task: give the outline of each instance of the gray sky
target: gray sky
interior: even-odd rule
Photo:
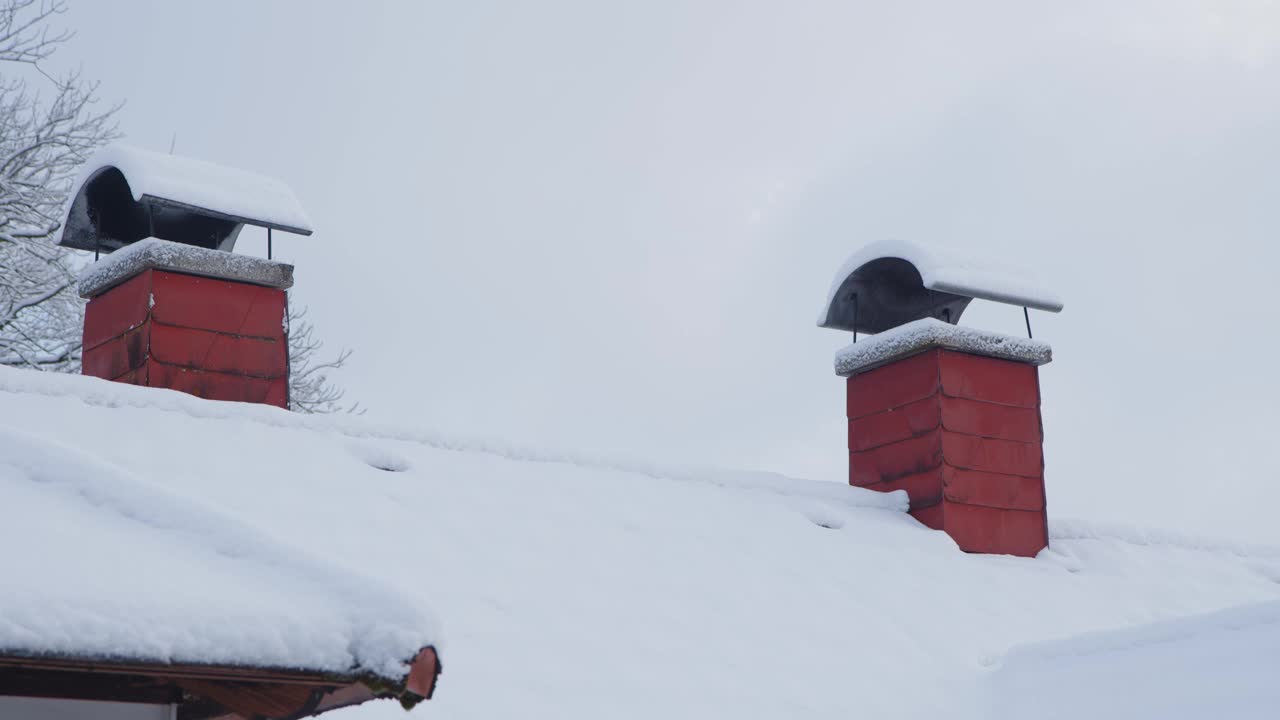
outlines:
[[[56,60],[101,81],[102,98],[128,100],[120,121],[130,143],[196,157],[276,176],[293,186],[318,229],[314,237],[279,239],[279,255],[297,264],[297,293],[329,343],[357,351],[340,379],[375,419],[517,442],[843,480],[846,470],[843,381],[832,374],[831,355],[849,336],[813,326],[831,276],[852,249],[885,236],[925,241],[1033,267],[1067,302],[1062,316],[1033,315],[1036,335],[1053,343],[1057,360],[1042,369],[1050,514],[1279,542],[1280,473],[1274,451],[1280,408],[1274,286],[1280,216],[1280,8],[1263,2],[1004,3],[698,2],[383,3],[259,2],[178,3],[75,0],[64,20],[79,36]],[[964,324],[1021,332],[1020,310],[974,303]],[[261,251],[262,235],[244,233],[240,249]]]

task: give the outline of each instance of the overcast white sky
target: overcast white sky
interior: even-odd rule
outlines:
[[[1278,307],[1275,286],[1280,221],[1280,9],[1263,2],[935,3],[824,2],[190,3],[74,0],[64,20],[79,36],[56,60],[100,81],[103,99],[128,101],[119,119],[130,143],[196,157],[276,176],[294,187],[318,229],[312,238],[280,238],[278,255],[297,264],[295,293],[331,344],[357,351],[340,379],[376,419],[529,443],[683,462],[766,469],[842,482],[846,474],[844,391],[830,358],[849,336],[813,326],[831,276],[848,253],[865,242],[888,237],[920,240],[1033,267],[1068,303],[1062,316],[1034,315],[1036,335],[1054,343],[1056,361],[1042,369],[1049,513],[1280,542]],[[1021,311],[974,302],[964,323],[1020,333]],[[261,234],[244,233],[240,250],[261,252]]]

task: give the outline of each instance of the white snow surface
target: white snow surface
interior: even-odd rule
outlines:
[[[992,717],[1013,718],[1035,717],[1044,720],[1076,720],[1080,718],[1123,718],[1135,720],[1199,720],[1203,718],[1268,719],[1276,717],[1276,679],[1280,664],[1280,603],[1274,601],[1214,612],[1191,618],[1160,622],[1132,629],[1087,634],[1081,637],[1020,647],[1009,653],[1001,662],[988,683]]]
[[[431,606],[449,633],[436,698],[411,712],[433,718],[553,717],[562,718],[992,717],[992,694],[1011,648],[1203,615],[1242,605],[1280,601],[1280,551],[1183,537],[1173,533],[1055,521],[1050,548],[1035,559],[961,554],[945,534],[925,529],[904,513],[905,496],[762,473],[673,468],[376,425],[357,418],[298,416],[275,408],[206,401],[185,395],[85,378],[0,368],[0,488],[3,540],[30,550],[0,555],[0,645],[80,651],[183,653],[190,659],[314,657],[316,663],[388,661],[427,636],[406,636]],[[405,717],[396,703],[373,703],[329,715],[340,720]]]
[[[970,327],[953,325],[934,318],[924,318],[878,333],[866,336],[835,352],[834,361],[836,374],[846,377],[922,351],[933,346],[1021,362],[1039,366],[1052,361],[1052,347],[1044,341],[1001,334]]]
[[[1028,270],[984,258],[977,258],[918,242],[890,239],[869,243],[851,254],[842,265],[832,280],[817,324],[822,325],[826,320],[828,311],[843,282],[861,266],[876,259],[891,257],[903,259],[913,264],[920,274],[925,288],[966,296],[1060,313],[1064,304],[1058,295],[1049,290]]]
[[[13,427],[2,427],[0,435],[0,543],[6,550],[0,558],[0,651],[73,657],[256,666],[357,673],[366,671],[401,681],[418,649],[439,642],[437,624],[428,610],[358,573],[335,568],[198,500],[172,491],[81,448]]]
[[[64,206],[62,217],[66,218],[77,195],[87,181],[105,169],[115,167],[125,176],[135,202],[147,195],[264,223],[310,232],[312,228],[310,219],[291,189],[280,181],[251,172],[184,157],[154,152],[122,144],[113,144],[102,149],[82,165]]]

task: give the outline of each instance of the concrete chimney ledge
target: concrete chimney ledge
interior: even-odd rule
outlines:
[[[79,296],[86,298],[95,297],[148,269],[155,269],[223,280],[227,280],[281,290],[287,289],[293,285],[293,266],[286,263],[152,238],[131,244],[114,252],[90,266],[81,274],[78,287]]]
[[[835,374],[844,377],[850,377],[932,348],[940,348],[1029,364],[1035,366],[1047,364],[1052,360],[1052,349],[1048,343],[1032,339],[1005,335],[968,327],[952,325],[933,318],[924,318],[866,337],[838,351],[835,356]]]

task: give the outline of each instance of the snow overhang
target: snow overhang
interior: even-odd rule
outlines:
[[[150,236],[205,248],[231,251],[244,224],[304,235],[313,234],[310,221],[292,191],[281,182],[252,173],[191,159],[146,151],[118,144],[104,149],[84,165],[64,208],[59,246],[109,252]]]
[[[958,258],[921,244],[890,240],[870,244],[851,255],[834,278],[817,324],[821,327],[874,334],[924,318],[934,318],[955,325],[971,300],[976,298],[1052,312],[1062,311],[1063,303],[1056,295],[1043,289],[1024,271]]]
[[[175,693],[182,703],[198,697],[179,717],[296,718],[334,707],[385,697],[410,705],[433,694],[440,634],[435,616],[422,602],[381,581],[276,538],[231,509],[203,495],[177,492],[171,483],[150,482],[98,454],[47,437],[0,427],[0,546],[32,550],[0,553],[0,694],[39,687],[43,697],[132,701],[128,693],[138,689]],[[182,459],[185,466],[199,464],[193,451],[176,449],[174,435],[159,427],[142,432],[149,440],[137,446],[147,454]],[[110,393],[120,383],[96,382]],[[229,712],[204,714],[210,704]]]

